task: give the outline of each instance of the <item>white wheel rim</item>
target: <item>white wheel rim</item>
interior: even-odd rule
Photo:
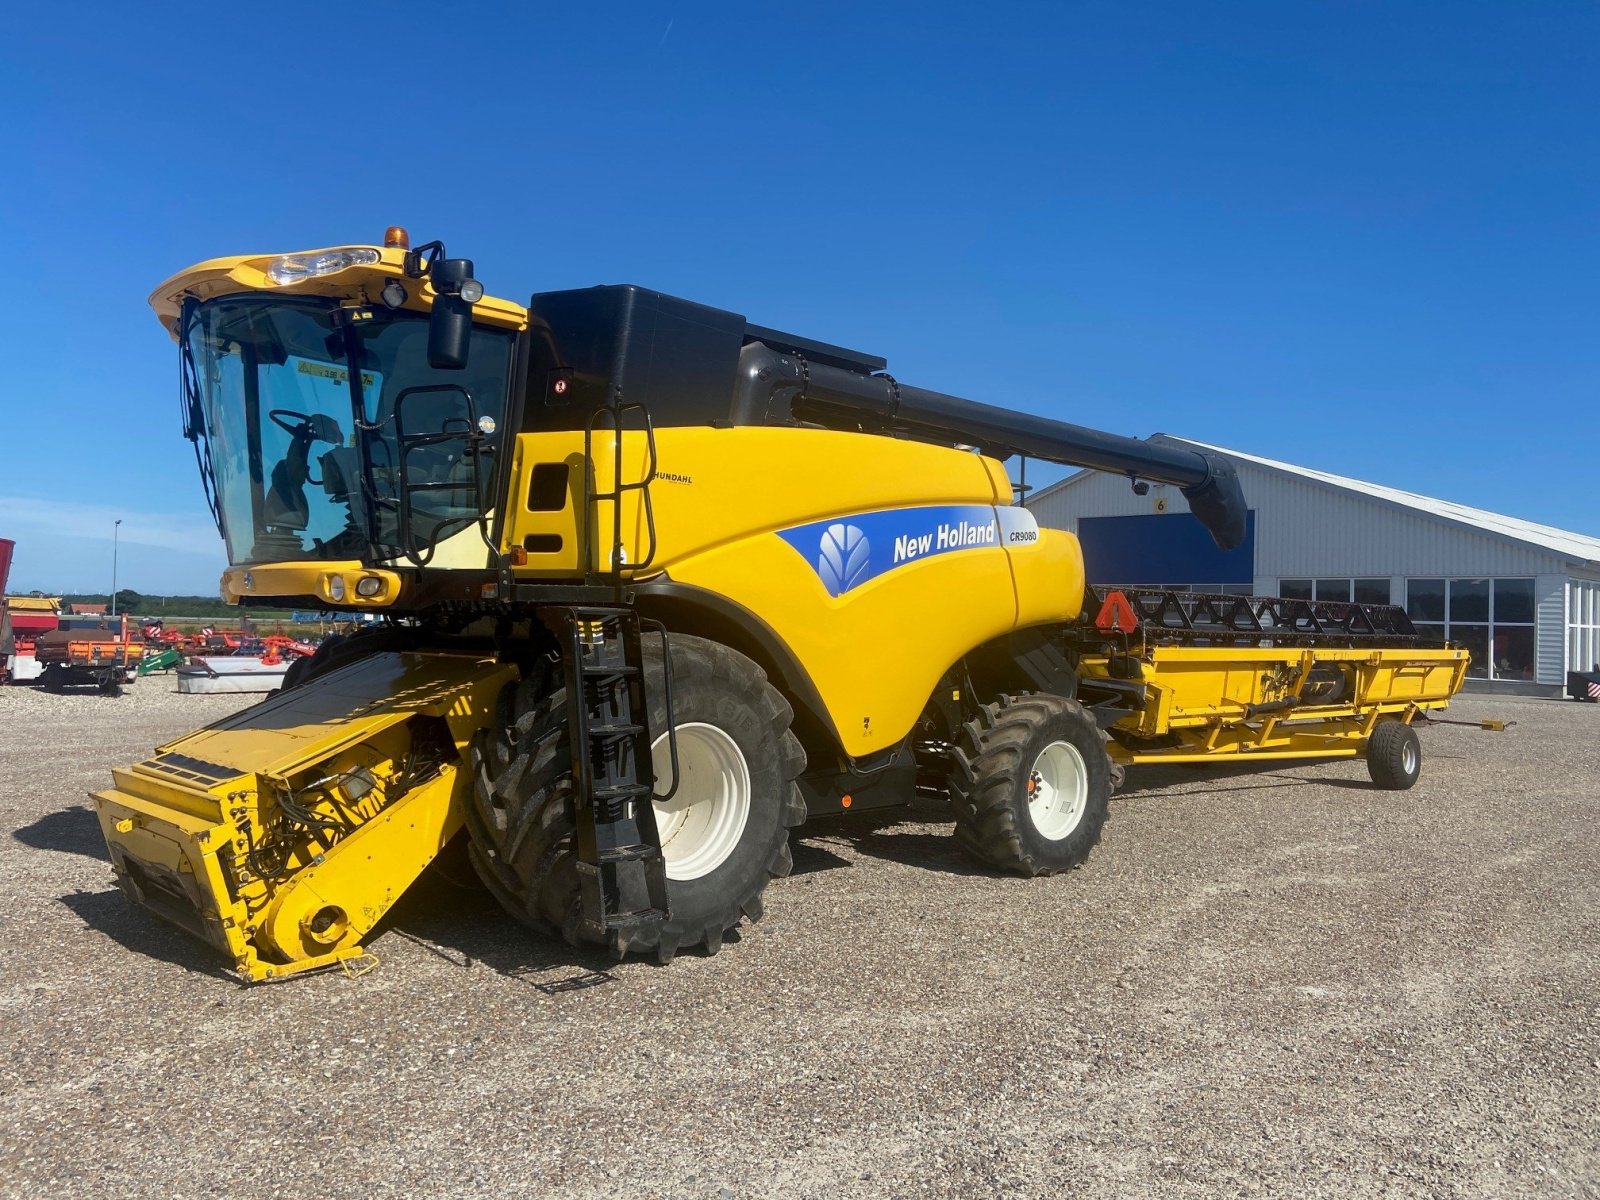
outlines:
[[[1088,772],[1084,759],[1075,746],[1058,740],[1046,747],[1037,758],[1025,782],[1030,820],[1037,832],[1047,840],[1058,841],[1072,833],[1081,821],[1087,806],[1089,787]]]
[[[676,725],[677,758],[681,776],[678,788],[668,801],[656,800],[654,808],[668,880],[691,881],[711,873],[726,861],[743,836],[750,812],[751,789],[749,767],[737,743],[721,728],[705,723],[693,722]],[[672,787],[672,762],[667,734],[660,735],[651,746],[656,775],[655,790],[659,797]]]
[[[1414,774],[1417,769],[1418,761],[1417,748],[1408,742],[1403,746],[1401,754],[1401,763],[1403,772],[1407,775]]]

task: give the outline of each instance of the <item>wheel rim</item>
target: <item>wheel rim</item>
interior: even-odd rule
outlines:
[[[1064,741],[1057,741],[1046,747],[1037,758],[1026,780],[1028,810],[1031,822],[1040,835],[1051,841],[1061,840],[1073,832],[1081,821],[1087,806],[1089,788],[1088,771],[1083,757],[1076,747]]]
[[[694,722],[675,726],[680,783],[674,795],[666,801],[656,800],[654,808],[668,880],[685,881],[699,878],[722,866],[742,839],[750,812],[751,788],[748,764],[736,742],[723,730],[710,724]],[[651,745],[657,775],[655,789],[658,796],[668,791],[672,783],[671,757],[666,733]]]
[[[1401,756],[1401,765],[1403,773],[1408,776],[1416,773],[1418,766],[1418,754],[1416,746],[1408,742],[1402,747]]]

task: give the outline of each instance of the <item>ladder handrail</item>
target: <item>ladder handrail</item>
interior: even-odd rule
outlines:
[[[603,578],[621,593],[623,567],[635,572],[651,566],[656,556],[659,545],[653,510],[651,487],[657,476],[657,449],[652,418],[644,403],[623,403],[621,388],[615,388],[609,405],[595,407],[584,427],[585,507],[590,525],[584,537],[585,555],[594,543],[589,533],[598,531],[598,505],[602,502],[613,503],[612,536],[608,568],[595,571],[593,562],[584,564],[585,577],[592,580]],[[646,550],[635,563],[624,563],[623,516],[623,498],[630,491],[640,491],[644,517]],[[646,465],[642,478],[633,482],[624,482],[624,420],[628,413],[637,411],[642,417],[646,442]],[[599,420],[607,416],[613,436],[613,487],[605,491],[599,491],[594,463],[594,436],[600,429]]]

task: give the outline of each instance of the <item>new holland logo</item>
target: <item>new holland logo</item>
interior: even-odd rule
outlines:
[[[918,560],[953,552],[1002,546],[1016,548],[1038,541],[1037,525],[1025,508],[974,505],[943,505],[856,513],[843,520],[834,518],[778,531],[779,536],[794,548],[814,570],[829,596],[838,597],[886,573]]]
[[[854,524],[836,523],[826,527],[822,533],[817,561],[817,572],[831,596],[837,596],[863,581],[870,565],[871,544],[864,532]]]

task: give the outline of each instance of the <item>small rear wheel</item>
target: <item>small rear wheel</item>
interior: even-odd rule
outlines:
[[[1386,790],[1406,790],[1413,786],[1420,776],[1421,764],[1420,738],[1412,727],[1400,721],[1385,721],[1375,728],[1367,743],[1366,759],[1370,775],[1375,785]]]
[[[955,809],[955,838],[973,856],[992,867],[1029,876],[1056,874],[1080,865],[1097,843],[1108,814],[1113,774],[1102,733],[1084,709],[1074,701],[1045,693],[1003,696],[962,727],[956,738],[948,789]]]

